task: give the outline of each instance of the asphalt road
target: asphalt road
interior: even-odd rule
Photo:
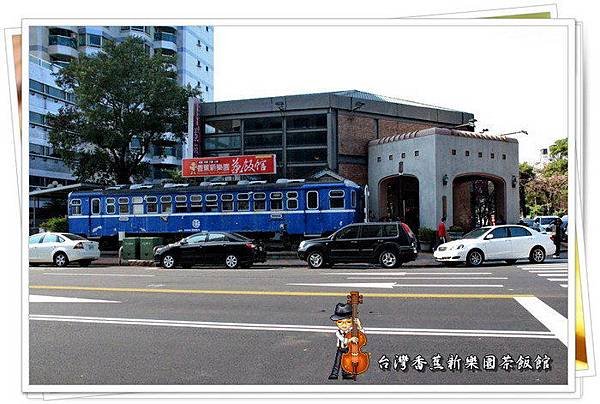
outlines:
[[[400,268],[391,270],[362,265],[350,265],[321,270],[263,265],[244,270],[205,268],[166,270],[148,267],[30,268],[29,375],[31,385],[216,384],[556,384],[567,384],[566,318],[567,314],[567,260],[548,260],[546,264],[532,266],[525,262],[514,265],[487,265],[477,269],[461,267]],[[371,354],[371,367],[355,381],[327,380],[335,354],[334,324],[329,318],[337,302],[344,302],[349,290],[359,290],[365,297],[359,314],[369,341],[363,350]],[[484,355],[495,355],[498,367],[508,354],[515,362],[512,370],[466,370],[465,365],[469,355],[477,355],[481,369]],[[551,357],[549,370],[516,370],[519,355],[529,355],[534,368],[536,355]],[[393,370],[394,356],[406,354],[410,359],[407,371]],[[422,373],[409,365],[419,354],[428,362]],[[452,354],[461,357],[460,370],[448,370],[447,361]],[[432,357],[441,354],[445,371],[431,371]],[[389,360],[390,370],[382,370],[378,363],[384,354]]]

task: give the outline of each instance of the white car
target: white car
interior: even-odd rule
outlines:
[[[548,234],[540,233],[521,225],[503,225],[478,228],[465,235],[461,239],[442,244],[434,251],[434,257],[438,262],[449,263],[465,263],[470,266],[479,266],[485,261],[505,261],[510,264],[514,264],[518,259],[527,259],[533,263],[543,263],[548,254],[553,254],[556,248],[554,243]]]
[[[100,255],[99,242],[90,241],[80,236],[69,233],[60,233],[46,232],[36,234],[29,237],[29,260],[30,264],[46,263],[52,263],[58,267],[63,267],[74,261],[78,262],[82,266],[87,266],[94,260],[98,259]]]

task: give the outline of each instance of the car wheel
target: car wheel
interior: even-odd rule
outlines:
[[[546,257],[546,255],[545,251],[542,247],[538,246],[537,246],[532,249],[530,253],[529,260],[532,263],[536,264],[540,264],[544,262]]]
[[[484,259],[483,253],[479,250],[471,250],[467,256],[466,262],[468,266],[472,266],[476,267],[481,265],[483,263]]]
[[[396,253],[392,251],[383,251],[380,255],[379,260],[380,264],[385,268],[395,268],[399,266],[400,265],[400,261],[399,261]]]
[[[64,267],[68,265],[69,261],[67,255],[63,252],[57,252],[54,256],[53,261],[54,265],[58,267]]]
[[[239,260],[237,256],[233,254],[230,254],[226,256],[225,261],[225,266],[230,269],[234,269],[238,267],[240,265]]]
[[[323,267],[326,265],[325,260],[323,254],[319,251],[314,251],[309,254],[307,261],[310,267],[314,269],[318,269]]]
[[[515,259],[509,259],[504,261],[509,265],[513,265],[518,261]]]
[[[175,266],[176,261],[173,255],[167,254],[168,255],[164,255],[161,261],[162,265],[163,268],[168,269],[173,269]]]

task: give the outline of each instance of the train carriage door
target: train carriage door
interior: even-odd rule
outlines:
[[[308,190],[305,195],[305,203],[306,207],[305,214],[305,225],[304,234],[311,236],[320,236],[322,233],[322,221],[320,208],[319,193],[317,190]]]
[[[95,237],[101,236],[102,225],[101,208],[100,198],[90,198],[90,206],[88,218],[88,236]]]

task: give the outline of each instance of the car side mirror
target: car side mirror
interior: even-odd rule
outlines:
[[[183,240],[179,243],[182,245],[187,245],[188,243],[188,241],[187,240]]]
[[[489,240],[494,238],[494,235],[493,234],[489,234],[485,236],[485,240]]]

